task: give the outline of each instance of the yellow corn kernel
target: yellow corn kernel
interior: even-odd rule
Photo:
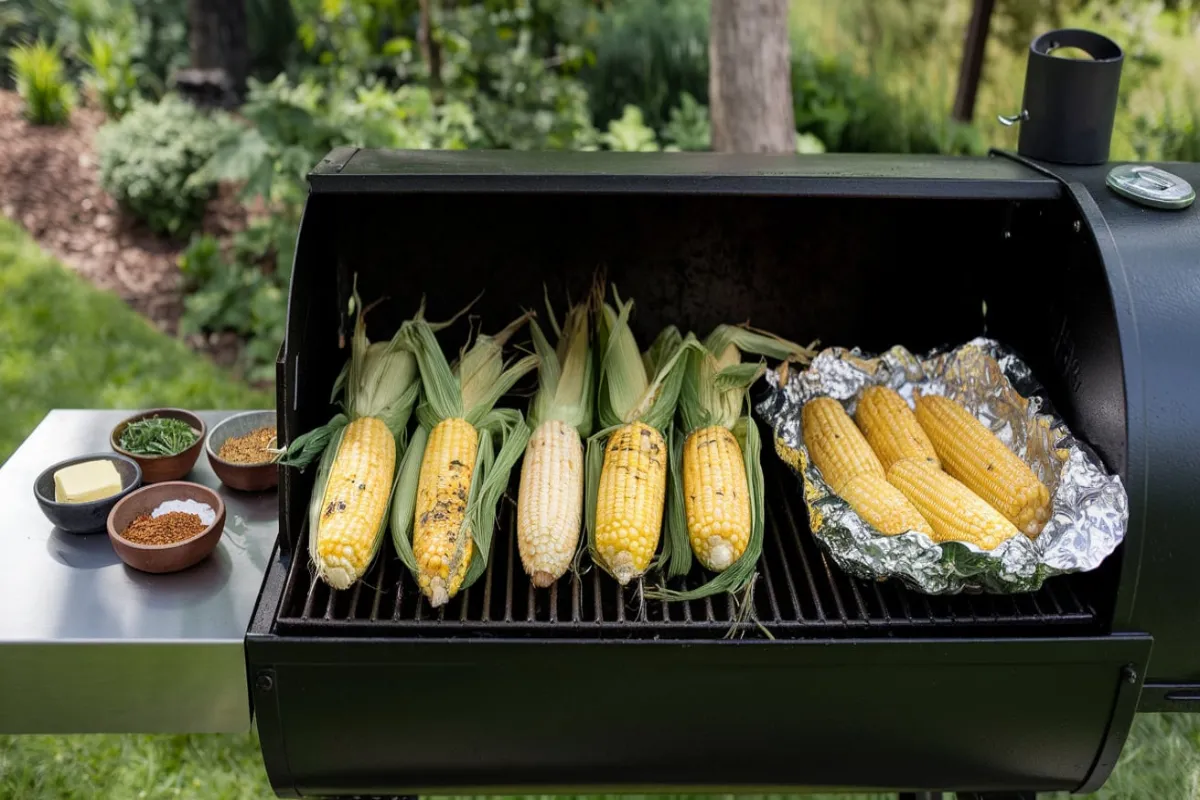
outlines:
[[[517,521],[518,548],[524,569],[536,587],[547,588],[563,575],[570,565],[579,542],[583,504],[583,450],[578,430],[563,421],[551,419],[539,425],[531,435],[523,460],[519,491]]]
[[[839,402],[829,397],[819,397],[806,403],[802,411],[802,421],[804,441],[811,457],[826,482],[836,494],[851,479],[861,474],[872,474],[884,479],[886,474],[879,459]]]
[[[906,460],[895,463],[888,473],[888,481],[907,497],[932,528],[934,541],[956,541],[974,544],[985,550],[991,550],[1010,538],[1020,534],[1016,527],[967,487],[946,473],[921,460]]]
[[[981,497],[1029,537],[1036,538],[1050,517],[1051,508],[1049,491],[1028,466],[970,412],[960,404],[945,396],[917,396],[917,419],[928,434],[947,472]]]
[[[317,528],[314,564],[318,576],[336,590],[348,588],[366,572],[374,555],[388,505],[396,459],[395,437],[382,420],[372,417],[363,417],[350,422],[345,428],[325,486]]]
[[[731,431],[723,426],[715,425],[693,431],[685,440],[682,461],[687,526],[692,549],[705,568],[718,572],[725,570],[742,555],[748,544],[751,525],[751,513],[748,481],[741,447]]]
[[[935,448],[906,401],[893,389],[883,386],[871,386],[866,389],[859,400],[855,414],[855,421],[886,470],[899,460],[908,459],[922,459],[937,467],[941,467]]]
[[[623,585],[640,576],[648,569],[660,540],[666,487],[667,445],[658,430],[640,421],[618,428],[608,439],[597,491],[595,547],[610,573]]]
[[[443,605],[457,593],[467,572],[473,552],[473,544],[469,529],[465,524],[465,515],[478,448],[478,431],[462,418],[449,418],[441,421],[432,429],[424,452],[419,475],[414,522],[413,549],[418,565],[418,585],[434,608]]]
[[[862,474],[848,481],[839,493],[862,518],[883,534],[894,535],[917,530],[934,538],[934,533],[929,523],[903,493],[885,479],[872,474]]]

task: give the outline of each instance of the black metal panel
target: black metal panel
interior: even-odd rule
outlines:
[[[1085,232],[1096,239],[1113,291],[1125,373],[1128,465],[1124,477],[1131,500],[1131,517],[1114,623],[1116,629],[1150,631],[1157,641],[1149,681],[1164,684],[1200,684],[1200,614],[1196,614],[1195,566],[1200,560],[1200,494],[1197,490],[1200,457],[1200,325],[1200,208],[1172,211],[1147,209],[1115,194],[1104,185],[1107,167],[1053,167],[1078,205]],[[1200,164],[1168,163],[1159,166],[1200,186]],[[1195,704],[1183,700],[1174,705],[1163,696],[1155,709],[1195,710]]]
[[[331,154],[309,178],[315,193],[467,192],[472,193],[520,192],[658,193],[857,197],[889,197],[963,199],[1054,199],[1062,189],[1056,182],[1002,159],[915,155],[902,158],[877,154],[829,154],[814,156],[689,153],[622,153],[483,151],[405,151],[359,150],[350,154],[346,147]]]
[[[280,737],[286,757],[264,750],[268,773],[276,789],[294,788],[302,795],[425,793],[548,793],[614,790],[799,791],[830,787],[851,789],[1074,790],[1089,777],[1105,744],[1128,666],[1139,672],[1149,652],[1149,637],[1062,640],[892,641],[660,642],[500,641],[478,638],[440,642],[349,638],[329,641],[253,635],[247,641],[252,673],[272,676],[252,685],[260,723]]]

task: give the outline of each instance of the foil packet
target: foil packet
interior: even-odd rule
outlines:
[[[1129,519],[1128,497],[1119,477],[1107,471],[1095,453],[1069,431],[1026,364],[1017,355],[994,340],[979,337],[953,350],[932,352],[923,359],[898,346],[876,357],[840,348],[824,349],[802,373],[786,364],[766,375],[770,390],[755,410],[773,428],[776,453],[800,476],[812,534],[842,570],[869,581],[895,578],[926,594],[953,594],[966,591],[1006,594],[1037,591],[1049,576],[1094,570],[1123,540]],[[825,483],[803,444],[801,409],[808,400],[823,395],[839,400],[852,416],[860,390],[875,383],[890,386],[912,403],[914,392],[945,395],[961,403],[1030,466],[1052,495],[1052,516],[1036,540],[1019,534],[989,552],[969,543],[937,542],[917,531],[887,537],[867,523]]]

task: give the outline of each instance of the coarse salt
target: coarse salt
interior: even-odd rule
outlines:
[[[190,499],[185,500],[173,500],[165,501],[151,512],[151,517],[158,517],[171,512],[179,512],[193,514],[199,517],[202,523],[206,526],[212,525],[216,518],[216,514],[212,506]]]

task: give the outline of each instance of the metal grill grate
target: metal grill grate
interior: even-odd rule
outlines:
[[[308,563],[305,535],[291,564],[276,624],[276,632],[284,635],[444,637],[479,635],[494,637],[620,638],[700,639],[725,637],[732,628],[734,607],[726,596],[678,604],[644,599],[634,586],[623,588],[596,568],[566,576],[547,591],[535,590],[521,567],[516,549],[513,504],[505,502],[499,514],[490,567],[484,576],[441,609],[431,609],[386,540],[366,577],[349,590],[335,592],[315,578]],[[776,638],[905,634],[928,636],[1012,630],[1029,636],[1041,629],[1058,634],[1064,626],[1089,628],[1096,623],[1095,611],[1076,591],[1070,578],[1051,579],[1038,593],[1011,596],[967,595],[932,597],[907,590],[895,581],[876,583],[848,577],[820,549],[809,532],[795,477],[773,458],[765,460],[768,483],[765,545],[753,602],[758,623]],[[746,636],[763,636],[755,623],[745,623]],[[687,579],[694,585],[704,578],[699,572]]]

